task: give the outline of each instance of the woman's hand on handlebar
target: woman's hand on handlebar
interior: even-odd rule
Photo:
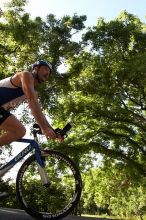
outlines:
[[[42,134],[44,134],[48,140],[49,137],[49,139],[54,140],[57,138],[59,143],[61,143],[64,139],[60,134],[56,134],[54,130],[52,129],[54,128],[47,127],[46,129],[42,129]]]
[[[53,129],[49,127],[48,127],[44,129],[41,129],[43,135],[45,135],[48,140],[48,138],[52,140],[53,140],[57,138],[55,133]]]
[[[65,138],[60,135],[58,135],[57,138],[59,143],[63,142],[64,139]]]

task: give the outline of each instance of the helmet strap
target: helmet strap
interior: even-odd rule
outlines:
[[[32,72],[33,77],[39,82],[37,83],[41,83],[41,82],[38,76],[38,72],[34,70]]]

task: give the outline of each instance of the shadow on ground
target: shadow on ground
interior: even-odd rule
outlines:
[[[0,220],[21,220],[19,219],[24,220],[34,220],[34,218],[33,218],[26,213],[25,211],[17,209],[12,209],[0,208]],[[72,216],[68,216],[62,219],[65,220],[105,220],[109,219],[107,220],[113,220],[109,218],[94,218],[88,217]],[[115,218],[114,220],[116,220]]]

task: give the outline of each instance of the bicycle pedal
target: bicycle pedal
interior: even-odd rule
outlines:
[[[7,192],[6,192],[0,192],[0,199],[4,199],[10,196],[9,195]]]

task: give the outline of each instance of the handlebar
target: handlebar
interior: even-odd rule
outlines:
[[[57,128],[58,129],[54,129],[54,131],[56,135],[56,136],[61,135],[61,137],[63,137],[68,134],[66,133],[71,129],[72,125],[69,123],[67,123],[63,129]],[[33,133],[35,137],[37,134],[42,134],[42,133],[41,129],[39,125],[35,123],[33,126]]]

